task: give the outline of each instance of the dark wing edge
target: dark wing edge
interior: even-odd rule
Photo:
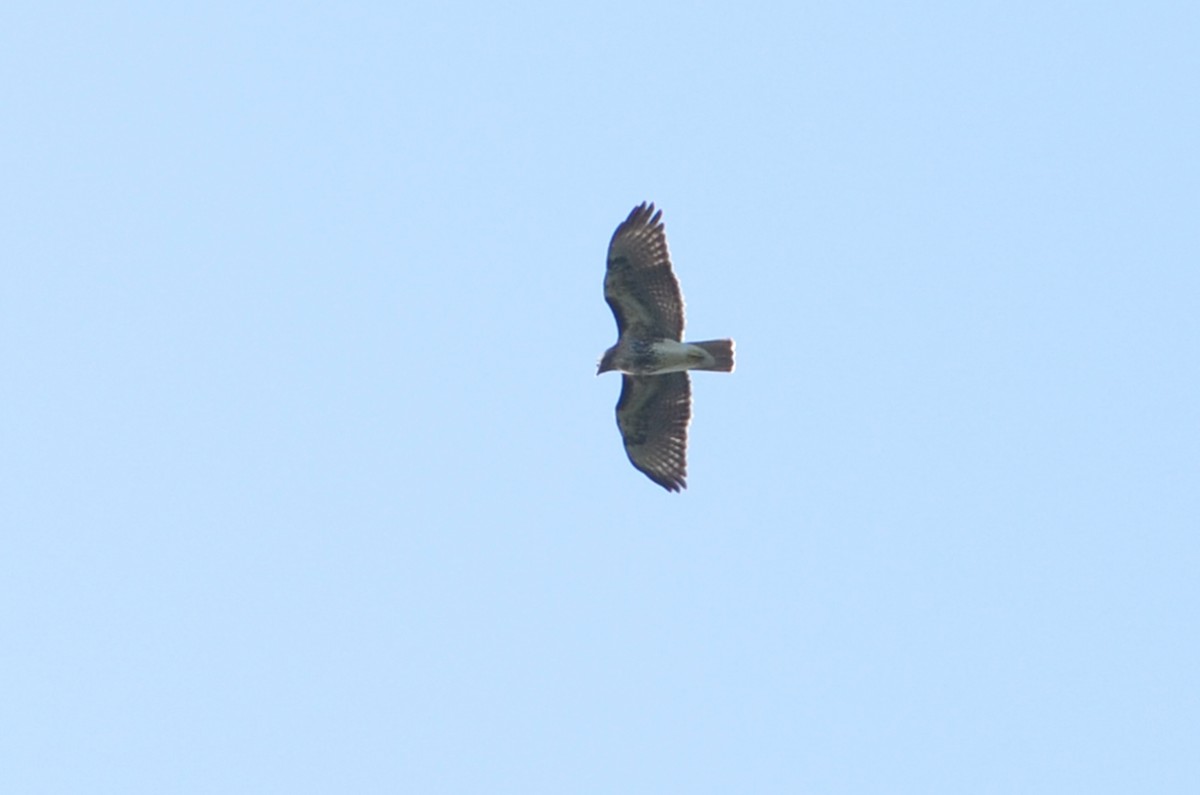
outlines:
[[[620,336],[628,332],[639,338],[666,338],[682,341],[684,326],[684,304],[679,284],[672,270],[661,210],[656,211],[653,204],[642,202],[616,229],[610,242],[604,288],[606,300],[614,314]]]
[[[633,466],[666,490],[676,492],[686,487],[686,455],[687,433],[691,415],[690,379],[686,371],[650,376],[624,375],[622,389],[616,408],[616,417],[627,454]]]

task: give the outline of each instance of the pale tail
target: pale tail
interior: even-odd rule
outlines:
[[[730,339],[725,339],[691,343],[703,349],[715,359],[714,364],[694,369],[725,372],[732,372],[734,368],[734,341]]]

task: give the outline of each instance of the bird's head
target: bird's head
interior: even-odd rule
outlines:
[[[615,348],[611,348],[605,352],[598,364],[597,375],[616,369],[613,363]]]

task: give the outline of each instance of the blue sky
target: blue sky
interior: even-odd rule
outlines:
[[[2,213],[0,520],[5,528],[0,584],[0,790],[17,793],[381,792],[1194,793],[1200,788],[1200,465],[1200,158],[1200,13],[1189,3],[645,4],[15,4],[0,13]],[[693,338],[735,337],[738,371],[696,375],[688,492],[668,495],[628,465],[612,418],[620,379],[594,370],[616,331],[601,294],[605,247],[615,225],[643,199],[662,207]]]

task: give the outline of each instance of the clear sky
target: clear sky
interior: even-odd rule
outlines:
[[[1194,793],[1200,790],[1200,18],[1196,3],[16,3],[0,11],[0,243],[4,276],[0,294],[0,791],[7,793]],[[669,495],[629,466],[612,415],[621,379],[594,369],[616,330],[600,289],[613,228],[643,199],[662,207],[693,338],[735,337],[738,371],[695,376],[688,491]]]

